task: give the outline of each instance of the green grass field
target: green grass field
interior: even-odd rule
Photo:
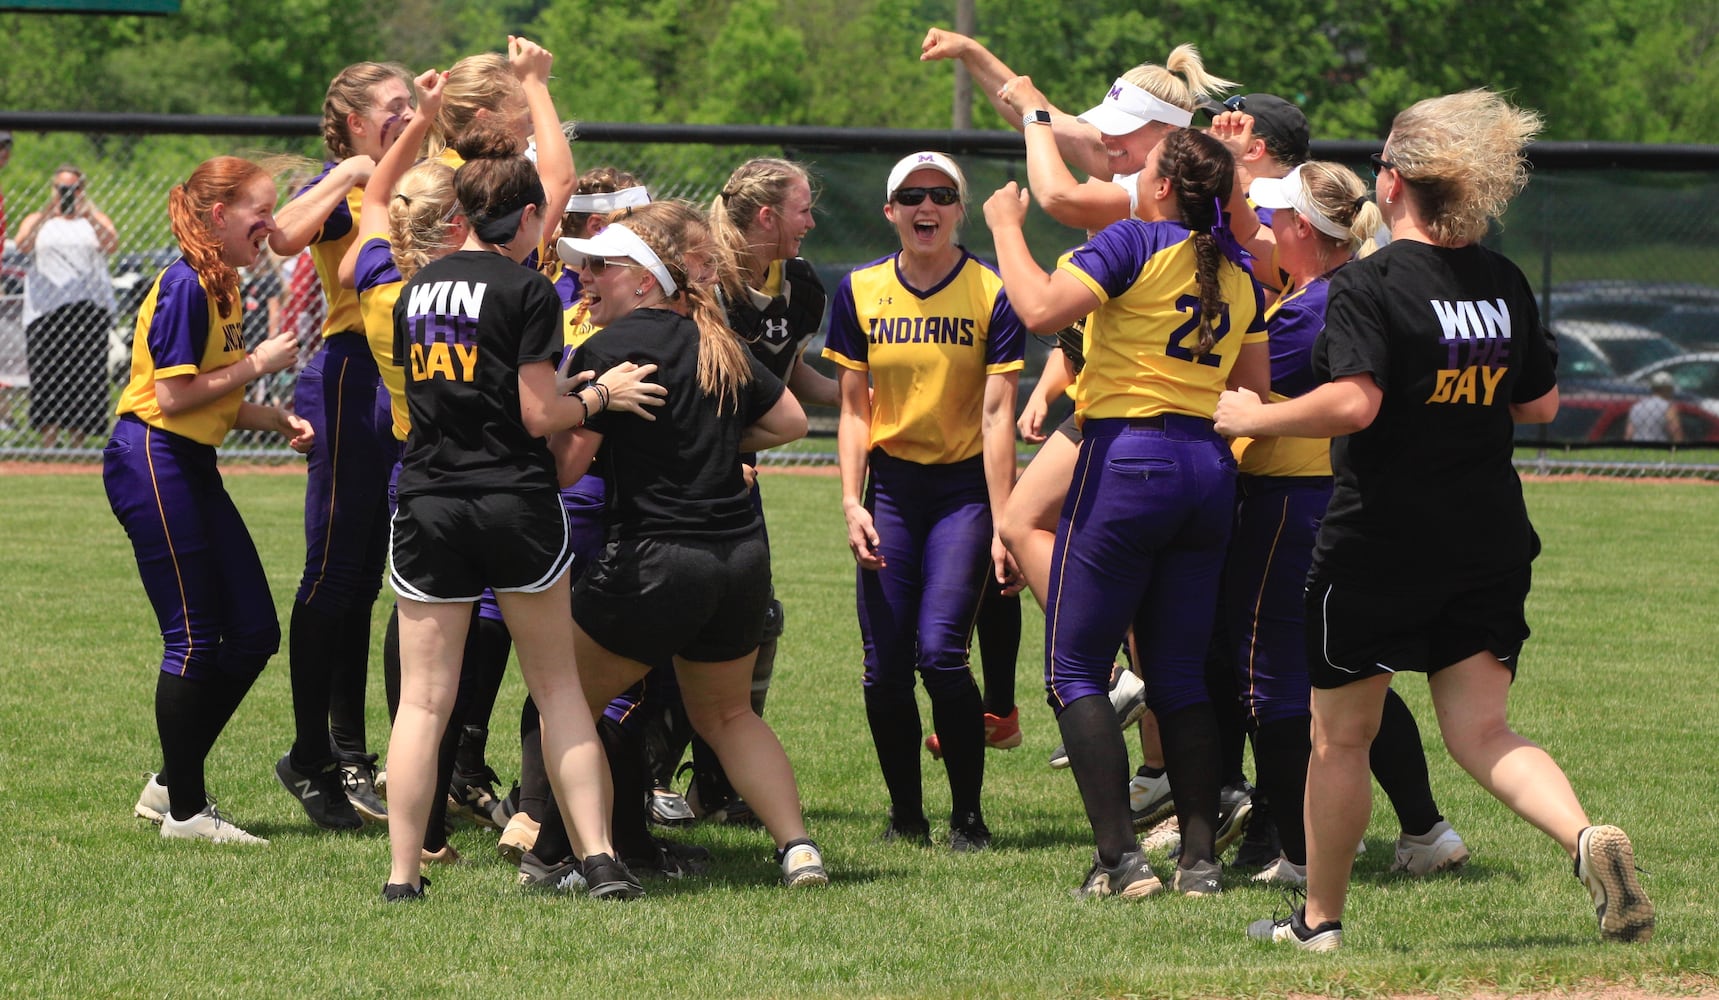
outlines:
[[[1512,720],[1562,762],[1593,818],[1629,829],[1658,910],[1658,935],[1646,946],[1602,945],[1587,897],[1560,851],[1462,776],[1440,748],[1422,681],[1399,684],[1422,721],[1440,805],[1475,853],[1466,871],[1422,881],[1386,874],[1397,830],[1381,797],[1356,874],[1343,951],[1329,957],[1289,953],[1245,940],[1245,923],[1281,910],[1282,896],[1232,873],[1218,898],[1072,901],[1092,849],[1071,777],[1044,766],[1056,730],[1039,694],[1041,622],[1029,613],[1018,674],[1027,745],[988,756],[987,813],[998,847],[979,857],[879,843],[886,800],[862,714],[851,561],[845,551],[833,477],[765,473],[777,585],[789,615],[768,712],[797,766],[810,827],[825,849],[835,882],[826,892],[783,893],[762,832],[697,828],[681,835],[716,852],[715,874],[674,884],[652,883],[649,898],[628,906],[519,892],[488,831],[462,827],[453,842],[473,863],[436,872],[428,904],[385,908],[378,896],[388,865],[384,830],[337,836],[314,831],[271,773],[292,735],[286,660],[275,659],[212,754],[208,779],[225,812],[274,843],[260,850],[165,842],[130,810],[145,773],[159,765],[151,702],[160,643],[125,540],[93,474],[6,475],[0,545],[0,797],[10,808],[0,847],[0,996],[841,996],[845,997],[1378,995],[1587,990],[1609,983],[1670,995],[1719,990],[1719,906],[1713,889],[1719,814],[1707,760],[1719,725],[1712,619],[1719,596],[1719,492],[1710,485],[1559,481],[1530,483],[1529,501],[1545,543],[1529,614],[1535,630],[1514,695]],[[258,542],[285,620],[302,559],[301,476],[233,473],[228,482]],[[490,748],[498,772],[517,777],[516,713],[523,687],[513,671],[499,703]],[[371,685],[371,749],[386,746],[379,668]],[[940,768],[926,758],[927,805],[935,817],[948,806]]]

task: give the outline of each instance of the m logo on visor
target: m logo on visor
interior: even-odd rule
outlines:
[[[1122,88],[1119,86],[1113,86],[1106,97],[1109,99],[1119,99],[1122,94]]]
[[[935,154],[925,153],[927,154],[922,154],[918,157],[917,162],[935,162]]]

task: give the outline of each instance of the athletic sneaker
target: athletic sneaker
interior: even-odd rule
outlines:
[[[526,853],[530,851],[535,844],[541,825],[526,813],[516,812],[508,821],[499,838],[497,847],[498,851],[504,858],[517,865]]]
[[[674,879],[703,874],[707,871],[712,857],[710,852],[704,847],[651,837],[649,842],[641,851],[628,850],[623,853],[623,862],[634,874]]]
[[[829,881],[828,873],[824,867],[821,852],[812,840],[805,838],[793,840],[776,852],[776,859],[781,868],[783,885],[789,889],[825,886]]]
[[[367,822],[386,823],[388,819],[387,808],[381,797],[377,765],[378,757],[372,754],[343,751],[336,754],[342,769],[346,796],[357,813]]]
[[[1150,773],[1152,769],[1142,764],[1129,783],[1130,809],[1135,831],[1144,831],[1175,812],[1168,772],[1159,769],[1156,775]]]
[[[1314,928],[1308,928],[1304,921],[1304,907],[1298,907],[1287,917],[1276,919],[1264,919],[1252,922],[1247,929],[1248,937],[1255,940],[1289,944],[1306,951],[1329,952],[1337,950],[1341,944],[1342,930],[1341,921],[1327,921]]]
[[[1137,848],[1124,853],[1115,867],[1106,867],[1096,857],[1081,887],[1073,891],[1075,898],[1096,898],[1108,896],[1117,896],[1128,899],[1143,898],[1160,892],[1164,886],[1152,871],[1141,849]]]
[[[528,889],[567,892],[571,893],[585,888],[586,883],[578,862],[570,858],[552,864],[544,862],[528,851],[522,857],[519,863],[517,881],[520,886]]]
[[[448,796],[448,814],[465,818],[485,827],[501,830],[510,817],[505,799],[497,794],[494,787],[500,780],[493,770],[485,765],[480,771],[472,773],[455,773],[451,781]]]
[[[600,899],[629,900],[643,897],[646,891],[625,864],[605,853],[590,855],[584,859],[581,866],[588,893],[591,897]]]
[[[1178,853],[1181,842],[1178,819],[1173,815],[1155,825],[1141,841],[1141,849],[1149,851],[1163,849],[1173,854]]]
[[[1132,670],[1124,666],[1114,678],[1109,696],[1120,726],[1125,729],[1135,724],[1146,713],[1145,684]]]
[[[1144,682],[1128,668],[1118,665],[1113,674],[1109,697],[1121,727],[1125,729],[1139,721],[1146,711]],[[1053,769],[1065,769],[1071,766],[1065,745],[1059,744],[1052,752],[1049,758],[1049,766]]]
[[[1626,834],[1617,826],[1601,825],[1584,828],[1578,837],[1578,850],[1574,868],[1576,875],[1588,889],[1593,900],[1603,939],[1624,942],[1646,942],[1652,937],[1655,925],[1655,909],[1637,878],[1632,845]]]
[[[384,902],[390,903],[418,901],[425,898],[425,890],[432,884],[428,878],[420,876],[420,884],[416,887],[401,883],[385,883],[382,893]]]
[[[902,821],[895,818],[892,811],[887,825],[880,838],[884,843],[907,842],[926,847],[930,842],[930,832],[929,821],[922,817],[915,821]]]
[[[1269,866],[1277,861],[1283,850],[1277,827],[1270,814],[1269,803],[1256,790],[1253,799],[1253,810],[1247,825],[1247,830],[1237,849],[1231,867],[1247,869],[1261,869]]]
[[[692,824],[696,818],[689,804],[683,796],[664,785],[658,784],[653,787],[647,805],[647,817],[650,822],[659,826],[672,827],[686,826]]]
[[[422,864],[437,864],[451,866],[464,864],[466,859],[449,843],[445,843],[442,848],[434,852],[421,847],[420,856]]]
[[[1448,822],[1441,820],[1426,833],[1418,836],[1402,835],[1396,843],[1394,859],[1390,871],[1403,872],[1416,876],[1424,876],[1460,867],[1469,859],[1470,853],[1462,839],[1450,826]]]
[[[1252,799],[1253,787],[1245,779],[1237,783],[1226,786],[1220,791],[1219,812],[1219,824],[1215,833],[1215,851],[1220,856],[1233,844],[1245,834],[1253,808]]]
[[[364,823],[347,797],[343,771],[338,763],[331,761],[309,773],[299,771],[292,765],[290,752],[281,757],[275,767],[275,773],[282,786],[297,799],[307,815],[316,826],[329,830],[357,830]]]
[[[267,845],[269,840],[250,834],[224,818],[212,803],[203,810],[187,820],[178,820],[165,813],[161,826],[161,836],[165,839],[193,839],[204,840],[214,843],[227,843],[251,845]]]
[[[1198,861],[1187,867],[1177,866],[1172,874],[1171,891],[1190,897],[1203,897],[1216,895],[1221,889],[1222,864],[1216,861]]]
[[[1277,883],[1298,886],[1305,886],[1307,875],[1305,864],[1299,865],[1289,861],[1282,855],[1253,876],[1251,881],[1265,883]]]
[[[986,746],[991,749],[1012,749],[1021,745],[1023,738],[1019,722],[1018,706],[1005,716],[998,716],[988,712],[984,713],[983,720]],[[934,733],[925,738],[924,747],[933,759],[942,759],[940,737]]]
[[[158,773],[150,772],[147,777],[146,782],[134,806],[134,813],[137,817],[146,819],[159,825],[170,812],[170,799],[168,787],[160,783]]]
[[[991,833],[979,814],[970,812],[951,821],[949,845],[953,853],[972,853],[988,850],[991,845]]]

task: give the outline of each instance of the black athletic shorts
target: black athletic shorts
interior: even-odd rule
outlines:
[[[568,569],[574,557],[565,511],[556,490],[540,490],[531,492],[449,496],[420,493],[401,497],[391,524],[391,585],[402,598],[431,603],[477,602],[486,588],[501,592],[537,593],[555,584]]]
[[[770,559],[764,535],[762,529],[742,538],[710,541],[652,537],[610,540],[574,587],[573,614],[576,623],[604,649],[645,664],[661,663],[672,655],[699,662],[720,662],[741,658],[761,644],[766,607],[771,599]]]
[[[1377,674],[1410,671],[1430,674],[1482,652],[1491,652],[1514,674],[1519,653],[1530,633],[1524,609],[1531,582],[1531,569],[1525,568],[1489,583],[1398,591],[1310,580],[1305,597],[1307,660],[1313,688],[1336,688]]]
[[[1082,436],[1081,426],[1075,414],[1071,412],[1056,429],[1053,433],[1061,434],[1077,445],[1081,444]]]

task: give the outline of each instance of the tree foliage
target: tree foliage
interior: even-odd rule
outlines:
[[[342,66],[365,57],[397,59],[416,69],[442,67],[471,52],[500,50],[509,31],[531,34],[559,55],[552,92],[569,115],[592,120],[943,128],[951,120],[952,66],[917,61],[924,29],[951,21],[955,0],[611,0],[398,0],[384,5],[334,0],[185,0],[181,14],[161,18],[0,14],[9,52],[0,83],[0,106],[17,109],[276,114],[315,114],[328,79]],[[1421,98],[1473,86],[1490,86],[1545,114],[1549,139],[1712,143],[1719,140],[1719,5],[1710,0],[1262,0],[1182,0],[1147,6],[1131,0],[978,0],[979,37],[1065,108],[1096,101],[1110,80],[1140,61],[1161,62],[1180,41],[1198,44],[1212,72],[1302,103],[1319,138],[1378,137],[1398,110]],[[999,124],[979,95],[974,118],[984,128]]]

